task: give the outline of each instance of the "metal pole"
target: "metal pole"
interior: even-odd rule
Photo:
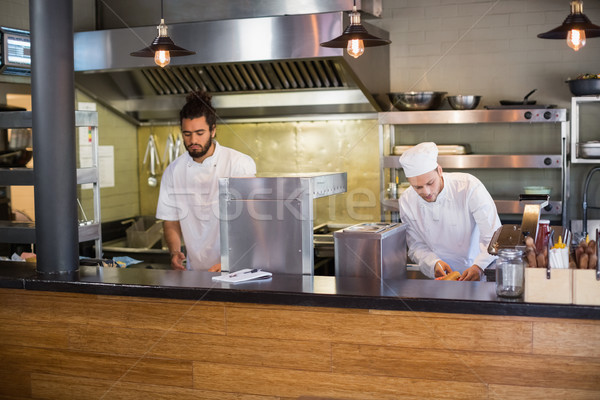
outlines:
[[[72,0],[29,0],[30,22],[32,42],[32,93],[35,209],[37,269],[38,273],[56,274],[72,272],[78,270],[78,233],[76,163],[73,39],[73,9]]]

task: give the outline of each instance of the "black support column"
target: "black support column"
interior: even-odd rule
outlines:
[[[37,270],[41,273],[50,274],[69,273],[78,269],[78,233],[75,126],[73,38],[73,9],[72,0],[29,0],[30,24],[32,39],[32,92],[34,171],[34,176]]]

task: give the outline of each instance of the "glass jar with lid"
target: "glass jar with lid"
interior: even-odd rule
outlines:
[[[524,270],[523,251],[516,249],[501,249],[498,253],[498,258],[496,262],[496,292],[498,296],[505,297],[518,297],[523,294],[524,282]]]

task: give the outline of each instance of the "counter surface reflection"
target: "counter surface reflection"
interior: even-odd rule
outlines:
[[[526,303],[521,299],[511,300],[497,297],[494,282],[458,282],[417,279],[397,280],[384,280],[361,278],[273,274],[272,279],[233,284],[213,282],[211,278],[219,273],[149,269],[125,269],[82,266],[78,271],[68,276],[38,276],[34,266],[26,263],[2,262],[0,266],[0,287],[33,290],[163,298],[287,305],[451,313],[594,319],[600,320],[600,307],[552,304],[536,304]]]

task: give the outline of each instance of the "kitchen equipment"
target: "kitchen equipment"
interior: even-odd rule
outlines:
[[[552,188],[547,186],[525,186],[523,189],[525,194],[529,194],[536,195],[534,194],[545,195],[549,195],[551,192]]]
[[[600,171],[600,167],[593,167],[588,173],[586,177],[584,185],[582,206],[583,216],[583,238],[589,232],[588,227],[588,223],[587,212],[588,208],[595,209],[600,209],[600,206],[592,206],[588,205],[588,191],[590,183],[592,177],[595,173]]]
[[[552,104],[544,105],[538,105],[534,104],[522,105],[511,105],[489,106],[487,105],[483,108],[490,110],[508,110],[506,109],[515,110],[521,109],[528,110],[532,110],[551,109],[555,108],[558,106]]]
[[[149,176],[147,182],[150,187],[156,187],[158,183],[157,174],[157,166],[160,166],[160,159],[156,145],[156,141],[152,133],[149,137],[144,158],[143,163],[145,166],[149,158],[149,164],[148,168]]]
[[[441,145],[437,144],[438,151],[438,155],[462,155],[471,153],[471,148],[469,144],[461,145]],[[393,150],[393,154],[398,155],[402,154],[409,149],[413,147],[412,145],[397,145],[399,146],[394,146]]]
[[[587,142],[582,142],[578,143],[578,157],[588,159],[600,158],[600,141],[589,141]]]
[[[537,89],[533,89],[533,90],[526,94],[523,99],[522,101],[502,100],[500,102],[501,105],[512,105],[510,106],[519,105],[532,105],[536,104],[536,100],[528,100],[529,96],[534,93]]]
[[[453,109],[458,110],[469,110],[477,108],[481,100],[482,96],[472,95],[456,95],[454,96],[448,96],[447,99],[449,104]]]
[[[382,279],[406,279],[407,250],[406,239],[406,224],[397,223],[376,222],[358,224],[339,231],[334,232],[335,254],[335,276],[364,277]]]
[[[439,108],[443,99],[447,92],[431,91],[424,91],[420,92],[414,91],[406,92],[389,93],[388,96],[393,106],[399,110],[404,111],[434,110]]]
[[[488,252],[493,255],[498,255],[501,249],[512,249],[525,250],[525,239],[529,236],[536,240],[540,214],[541,209],[549,204],[549,195],[533,195],[521,194],[518,201],[524,203],[524,210],[521,225],[507,224],[501,226],[494,234],[488,247]]]
[[[569,86],[571,93],[575,96],[598,95],[600,94],[600,76],[599,78],[577,79],[569,80],[565,81]]]
[[[164,223],[152,216],[142,216],[133,221],[132,225],[126,229],[127,247],[132,248],[151,248],[162,238],[163,234],[162,228]]]
[[[194,16],[173,28],[175,42],[188,43],[197,54],[180,58],[166,69],[151,67],[145,59],[123,56],[139,46],[139,38],[155,37],[156,29],[153,23],[131,27],[126,30],[105,29],[74,33],[75,79],[77,86],[88,91],[108,105],[140,121],[158,121],[178,116],[182,98],[193,88],[204,88],[211,93],[221,118],[261,118],[307,114],[369,113],[382,111],[390,105],[386,93],[390,91],[390,46],[369,47],[367,63],[350,57],[345,50],[327,48],[319,45],[324,39],[342,34],[347,20],[347,12],[337,10],[342,3],[326,1],[302,2],[302,9],[318,9],[315,13],[298,12],[297,1],[235,1],[221,7],[201,7],[202,2],[187,2],[183,12]],[[362,20],[362,25],[373,35],[387,38],[389,33]],[[199,47],[193,43],[205,36],[211,42]],[[372,1],[357,2],[358,8],[375,6]],[[267,39],[268,43],[259,51],[248,51]],[[133,19],[139,18],[139,12],[128,10]],[[126,87],[119,82],[136,82]],[[258,107],[249,106],[248,98],[257,99],[250,102]],[[127,7],[122,7],[121,17]],[[161,107],[152,106],[156,101]],[[208,12],[209,8],[218,12]]]
[[[352,226],[349,224],[338,224],[330,222],[318,225],[313,228],[313,239],[315,255],[315,258],[329,258],[333,259],[334,255],[334,241],[333,234],[337,231]]]
[[[518,297],[523,294],[524,282],[524,270],[523,251],[516,249],[510,249],[506,248],[500,250],[498,253],[498,259],[496,262],[496,295],[503,297]]]
[[[232,272],[245,268],[261,268],[270,272],[310,275],[314,275],[313,218],[314,199],[345,192],[347,188],[347,174],[343,173],[313,173],[282,175],[271,177],[232,177],[219,179],[219,205],[220,227],[221,267],[222,272]]]

